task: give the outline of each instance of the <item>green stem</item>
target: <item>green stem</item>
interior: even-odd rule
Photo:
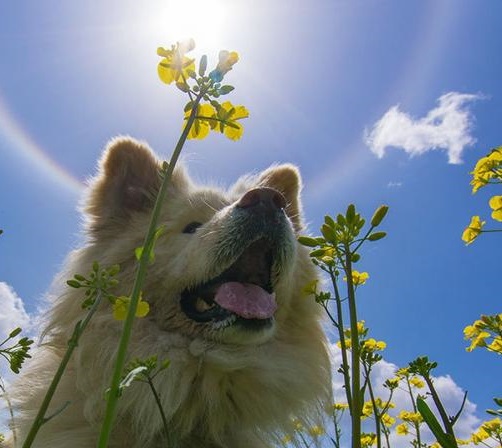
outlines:
[[[102,292],[100,291],[97,296],[85,319],[76,323],[71,337],[68,342],[68,347],[52,380],[41,405],[24,442],[21,448],[30,448],[41,426],[51,418],[46,418],[46,414],[47,410],[69,361],[75,349],[78,345],[79,339],[99,305],[102,298]]]
[[[341,346],[342,360],[342,372],[344,379],[345,391],[349,408],[350,413],[352,414],[352,397],[349,371],[349,367],[347,353],[347,349],[345,344],[345,340],[343,319],[342,306],[342,302],[337,283],[336,278],[332,270],[329,271],[331,279],[334,289],[336,306],[337,318],[338,318],[336,328],[337,326]]]
[[[455,436],[452,424],[441,401],[437,392],[434,387],[432,380],[429,375],[422,375],[427,384],[432,397],[435,404],[439,413],[444,426],[447,433],[451,435],[453,439],[451,440],[455,440]]]
[[[104,418],[98,443],[98,448],[106,448],[110,437],[115,417],[117,403],[120,395],[120,383],[126,359],[128,345],[132,332],[132,328],[139,299],[141,290],[146,276],[147,269],[150,259],[150,254],[153,248],[155,234],[157,227],[157,223],[165,196],[173,171],[189,132],[195,120],[199,102],[205,94],[206,90],[200,92],[193,104],[190,115],[174,150],[169,163],[167,167],[162,167],[163,178],[152,213],[148,230],[145,239],[131,295],[130,303],[122,332],[114,368],[110,389],[107,398],[107,404]]]
[[[349,243],[344,243],[345,261],[345,268],[347,280],[348,296],[351,337],[351,373],[352,405],[351,413],[352,423],[352,448],[361,448],[361,417],[362,401],[360,383],[360,357],[359,338],[357,326],[357,312],[354,286],[352,276],[351,252]]]
[[[173,443],[169,429],[166,416],[159,396],[154,386],[152,378],[148,377],[148,383],[153,394],[160,413],[163,425],[168,447],[171,448],[173,447]]]
[[[411,384],[407,375],[406,377],[406,381],[412,405],[413,411],[416,414],[418,411],[416,404],[416,400],[415,399],[411,388]],[[421,441],[420,425],[418,422],[414,422],[413,424],[416,432],[417,446],[420,447],[422,446]]]
[[[377,448],[381,448],[381,417],[383,413],[379,413],[370,377],[371,369],[364,361],[363,366],[365,371],[365,375],[369,393],[373,409],[373,413],[375,418],[375,426],[377,441]]]

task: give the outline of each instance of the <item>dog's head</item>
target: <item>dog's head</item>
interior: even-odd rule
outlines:
[[[260,344],[282,330],[281,325],[287,319],[295,300],[299,300],[302,288],[314,275],[306,251],[296,243],[296,233],[302,228],[301,207],[299,196],[301,185],[298,169],[290,165],[277,165],[257,175],[242,178],[228,191],[194,185],[182,168],[176,168],[167,191],[157,226],[162,228],[154,249],[155,258],[149,267],[142,295],[152,308],[146,322],[165,331],[179,332],[189,337],[241,344]],[[120,294],[129,295],[136,267],[134,249],[142,245],[161,180],[160,162],[146,145],[124,138],[111,141],[101,161],[99,174],[92,183],[85,211],[88,217],[88,229],[97,256],[104,263],[121,265]]]

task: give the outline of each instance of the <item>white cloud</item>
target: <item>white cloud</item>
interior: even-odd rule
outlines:
[[[445,376],[433,377],[434,385],[449,415],[455,415],[460,408],[464,395],[462,390],[449,375]],[[461,439],[469,439],[471,434],[477,430],[481,421],[476,414],[476,405],[467,399],[463,411],[454,427],[457,437]],[[371,377],[376,396],[386,400],[390,391],[382,386],[387,379],[394,377],[399,366],[381,359],[373,368]],[[341,350],[334,344],[330,344],[330,351],[334,375],[333,382],[333,389],[335,402],[346,402],[342,376],[337,371],[341,364]],[[395,407],[388,412],[395,417],[401,410],[412,411],[412,404],[408,392],[403,389],[397,389],[392,398]],[[390,440],[392,448],[409,448],[411,437],[399,435],[392,431]],[[422,431],[426,443],[432,443],[435,439],[428,429],[424,425]],[[368,420],[364,423],[363,431],[374,432],[374,426],[372,420]],[[343,446],[350,446],[350,437],[349,432],[345,431]],[[344,423],[344,428],[351,427],[348,418]],[[429,406],[434,410],[434,405],[428,398]],[[425,394],[425,389],[417,389],[421,394]]]
[[[23,333],[25,333],[29,325],[30,319],[25,310],[23,302],[10,285],[4,282],[0,282],[0,301],[1,305],[0,310],[0,338],[4,339],[11,331],[17,327],[23,328]]]
[[[416,119],[399,109],[399,105],[391,107],[380,120],[375,123],[370,131],[365,131],[364,139],[370,150],[380,158],[384,156],[386,148],[395,147],[403,150],[411,156],[420,155],[431,150],[445,150],[448,155],[448,162],[454,164],[462,163],[462,153],[467,146],[473,145],[476,141],[471,135],[474,119],[471,112],[467,107],[469,103],[484,98],[481,94],[466,94],[455,92],[450,92],[441,96],[438,100],[438,106],[428,112],[425,117]]]

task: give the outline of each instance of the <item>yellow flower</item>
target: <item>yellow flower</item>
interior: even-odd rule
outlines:
[[[308,283],[303,287],[302,291],[305,295],[309,296],[310,295],[315,295],[317,292],[317,287],[319,280],[317,279],[314,280]]]
[[[352,270],[352,281],[354,285],[355,286],[364,285],[369,277],[369,274],[366,272],[361,272],[361,273],[356,270]],[[345,282],[346,281],[346,277],[344,277]]]
[[[219,52],[219,61],[217,66],[214,70],[209,73],[209,77],[213,82],[217,83],[222,81],[225,74],[232,69],[233,65],[239,61],[239,57],[237,52],[229,52],[225,50]]]
[[[474,169],[471,173],[474,176],[470,183],[473,187],[473,193],[475,193],[482,187],[489,183],[490,180],[494,178],[502,179],[502,147],[494,149],[489,155],[478,160]]]
[[[370,352],[379,351],[384,350],[386,347],[386,343],[383,341],[377,341],[373,338],[371,338],[363,342],[363,348]]]
[[[373,413],[373,405],[371,401],[366,401],[363,405],[362,411],[361,412],[363,417],[368,417],[372,415]]]
[[[396,426],[396,433],[399,435],[407,435],[409,432],[408,425],[405,423],[403,423]]]
[[[325,432],[324,428],[318,425],[316,425],[314,426],[309,428],[308,433],[313,437],[317,437],[321,436],[326,433]]]
[[[130,297],[124,296],[116,297],[112,306],[113,312],[113,317],[117,320],[125,320],[129,308],[130,302]],[[136,311],[135,316],[140,318],[144,317],[148,314],[149,310],[149,304],[142,299],[141,294],[140,296]]]
[[[384,425],[388,427],[392,426],[395,422],[396,421],[395,418],[392,417],[388,414],[386,413],[381,416],[381,421]]]
[[[396,375],[400,377],[405,377],[409,376],[409,368],[405,367],[404,367],[397,370]]]
[[[202,139],[206,137],[210,131],[212,124],[212,120],[216,115],[216,111],[211,104],[206,103],[198,105],[196,116],[197,117],[194,121],[188,135],[188,139]],[[190,107],[185,113],[185,120],[188,120],[192,110]]]
[[[218,130],[231,140],[237,140],[241,138],[244,130],[242,125],[237,120],[249,117],[249,112],[243,105],[234,106],[231,102],[227,101],[222,103],[217,112],[217,119],[211,121],[211,128]]]
[[[412,377],[410,380],[410,384],[415,387],[418,388],[422,388],[425,386],[424,382],[420,379],[416,377]]]
[[[336,411],[342,411],[349,408],[347,407],[349,407],[347,403],[335,403],[332,405],[332,409]]]
[[[479,329],[475,327],[477,326],[472,325],[466,326],[463,331],[464,333],[464,338],[466,339],[470,339],[474,337],[479,334]]]
[[[472,442],[476,445],[490,437],[490,434],[481,426],[478,430],[478,431],[472,434],[471,438]]]
[[[398,387],[400,380],[399,376],[394,378],[387,379],[385,383],[389,388],[394,389]]]
[[[481,221],[479,216],[473,216],[469,225],[464,231],[462,235],[462,240],[468,245],[472,243],[478,236],[481,232],[481,230],[485,223],[485,221]]]
[[[300,431],[302,431],[304,427],[303,426],[303,425],[299,419],[295,419],[294,418],[293,423],[295,430]]]
[[[282,437],[281,441],[284,446],[286,446],[292,441],[292,437],[288,434],[287,434]]]
[[[476,337],[472,339],[470,347],[466,348],[466,351],[470,352],[474,350],[475,348],[480,347],[486,346],[486,341],[484,340],[488,338],[492,335],[489,333],[485,331],[481,331]]]
[[[361,446],[366,447],[368,447],[376,443],[376,435],[374,434],[363,434],[365,433],[361,434]]]
[[[489,204],[490,206],[493,210],[491,215],[493,219],[498,221],[502,221],[502,195],[498,195],[500,196],[494,196],[489,200]]]
[[[351,340],[347,338],[345,340],[344,338],[344,343],[343,347],[341,341],[338,341],[336,344],[338,347],[342,349],[345,348],[348,350],[352,349],[351,348]]]
[[[164,83],[169,84],[173,82],[181,82],[186,85],[185,81],[190,75],[190,73],[195,71],[194,59],[191,59],[185,56],[185,53],[192,50],[195,46],[195,42],[191,39],[189,40],[172,46],[170,50],[167,50],[161,47],[157,49],[157,54],[163,58],[158,65],[158,74],[160,78]]]
[[[491,434],[491,433],[499,431],[502,429],[502,420],[497,417],[493,419],[485,422],[480,427],[484,429],[484,430]]]
[[[489,350],[497,353],[502,354],[502,339],[500,336],[496,336],[493,340],[488,346],[487,344],[487,349],[489,349]]]
[[[398,418],[406,422],[413,423],[421,423],[423,420],[421,414],[417,412],[416,413],[403,410],[399,413]]]

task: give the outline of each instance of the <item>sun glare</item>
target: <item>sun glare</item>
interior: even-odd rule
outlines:
[[[221,45],[225,45],[222,41],[224,37],[224,25],[227,18],[227,6],[223,1],[191,0],[168,1],[161,14],[154,18],[151,25],[155,34],[163,38],[164,43],[171,43],[192,37],[195,41],[199,50],[207,52],[215,52],[219,50]]]

